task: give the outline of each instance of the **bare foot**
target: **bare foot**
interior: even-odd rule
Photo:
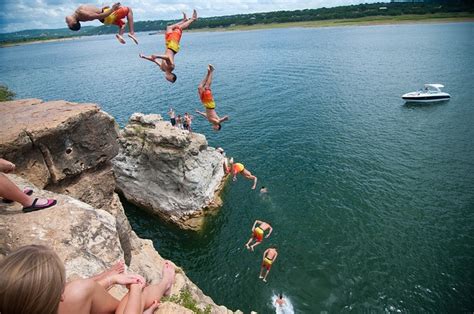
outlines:
[[[208,64],[208,71],[212,72],[212,70],[213,72],[215,68],[214,67],[212,64]]]
[[[259,274],[259,279],[262,279],[264,277],[260,275]]]
[[[153,314],[156,309],[160,306],[160,302],[156,300],[154,300],[152,304],[151,304],[149,308],[148,308],[142,313],[145,314]]]
[[[254,251],[254,246],[252,246],[250,247],[252,252]]]
[[[197,20],[198,16],[197,18],[197,13],[195,9],[194,8],[192,18],[193,20]]]
[[[249,251],[250,248],[248,244],[245,244],[246,247]]]
[[[186,22],[187,20],[187,16],[185,12],[183,10],[182,14],[183,12],[183,22]]]
[[[135,38],[134,34],[128,34],[128,37],[132,39],[134,42],[134,43],[138,45],[138,41],[136,37]]]
[[[264,277],[263,282],[267,283],[265,282],[267,282],[265,278]]]
[[[166,284],[166,290],[164,294],[164,296],[169,296],[171,291],[171,288],[174,283],[175,275],[175,269],[173,264],[169,261],[165,261],[165,263],[163,267],[162,275],[162,279]]]
[[[121,44],[125,44],[126,43],[122,36],[118,34],[116,34],[116,37]]]
[[[48,199],[38,198],[37,202],[36,200],[36,205],[39,206],[43,206],[47,204],[48,203]],[[26,207],[28,207],[32,206],[34,199],[32,199],[31,204],[28,204],[30,205]]]

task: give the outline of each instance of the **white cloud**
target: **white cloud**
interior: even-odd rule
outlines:
[[[165,0],[159,1],[154,0],[129,0],[121,3],[134,9],[134,19],[138,21],[151,20],[166,20],[180,18],[182,10],[190,13],[193,8],[197,9],[200,16],[205,17],[246,13],[274,11],[281,10],[291,10],[337,6],[382,1],[366,0],[253,0]],[[83,1],[77,0],[1,0],[0,9],[0,32],[10,32],[28,29],[43,28],[65,28],[64,17],[74,11]],[[100,7],[111,3],[97,0],[89,0],[89,2]],[[92,22],[88,25],[100,25],[100,22]]]

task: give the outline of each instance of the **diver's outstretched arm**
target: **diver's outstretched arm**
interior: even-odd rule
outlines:
[[[156,60],[157,58],[158,57],[154,55],[150,55],[149,57],[142,54],[139,54],[139,57],[146,60],[153,62],[160,66],[161,64]]]
[[[207,118],[207,114],[199,111],[196,109],[195,112],[200,115],[206,118]]]

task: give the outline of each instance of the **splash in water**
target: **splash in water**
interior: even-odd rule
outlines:
[[[274,294],[271,299],[272,300],[272,304],[275,309],[275,313],[278,314],[294,314],[294,310],[291,301],[287,296],[283,294],[283,298],[284,302],[281,306],[277,302],[278,298],[279,300],[279,296],[278,294]]]

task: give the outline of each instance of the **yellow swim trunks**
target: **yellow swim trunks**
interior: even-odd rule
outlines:
[[[165,35],[165,43],[167,48],[170,49],[176,53],[178,53],[180,49],[180,45],[179,44],[182,34],[182,28],[178,27],[169,32],[168,31]]]
[[[176,53],[178,53],[180,49],[180,47],[179,43],[173,40],[169,40],[171,41],[166,41],[166,48],[170,49]]]
[[[215,109],[216,106],[214,101],[209,101],[211,102],[207,102],[203,103],[203,106],[207,109]]]
[[[239,163],[235,163],[233,166],[233,169],[234,173],[238,173],[242,172],[245,168],[243,164]]]

